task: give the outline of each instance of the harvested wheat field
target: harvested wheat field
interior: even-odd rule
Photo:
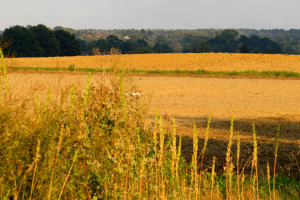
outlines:
[[[246,71],[250,70],[261,71],[287,71],[300,72],[300,55],[294,55],[250,54],[217,53],[188,54],[177,53],[175,54],[152,54],[130,55],[115,55],[93,56],[60,57],[48,58],[13,58],[7,59],[7,63],[9,66],[22,67],[36,67],[65,68],[74,63],[75,68],[98,68],[105,69],[110,68],[115,65],[117,65],[121,68],[126,69],[151,70],[193,70],[222,71]]]
[[[234,116],[234,140],[236,145],[237,132],[241,133],[241,153],[242,165],[246,164],[253,152],[252,123],[255,123],[259,147],[258,151],[260,166],[265,168],[267,160],[271,166],[274,159],[274,152],[277,126],[280,125],[281,135],[279,150],[278,165],[280,170],[299,178],[299,169],[298,164],[300,157],[300,81],[296,79],[251,79],[246,77],[233,79],[226,77],[213,78],[207,77],[192,77],[141,75],[136,75],[125,78],[125,84],[135,84],[145,100],[151,99],[148,121],[153,121],[156,107],[158,108],[158,112],[162,114],[171,128],[171,117],[175,117],[177,125],[177,135],[183,135],[183,155],[189,162],[193,151],[192,147],[193,123],[195,122],[199,130],[199,152],[204,142],[206,125],[209,114],[212,115],[206,158],[204,162],[206,167],[211,166],[212,156],[217,156],[217,166],[220,171],[225,164],[225,157],[229,134],[230,124],[230,117]],[[42,97],[46,96],[49,86],[51,86],[51,101],[59,101],[61,91],[66,94],[66,90],[61,89],[74,84],[80,90],[85,88],[88,77],[87,73],[69,72],[30,72],[9,72],[9,79],[12,95],[22,98],[26,98],[26,94],[30,96],[38,94]],[[95,72],[92,76],[92,84],[97,85],[100,81],[109,84],[111,75]]]

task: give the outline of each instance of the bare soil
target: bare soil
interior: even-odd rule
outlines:
[[[203,146],[208,116],[212,115],[208,145],[204,161],[204,168],[208,168],[212,163],[213,156],[217,156],[217,167],[220,172],[225,165],[225,161],[230,127],[230,117],[234,116],[234,133],[233,154],[236,155],[236,148],[237,132],[241,133],[241,166],[245,166],[247,162],[251,158],[253,150],[252,123],[254,123],[257,135],[258,143],[259,165],[266,174],[266,162],[273,166],[276,135],[278,125],[280,125],[280,140],[277,170],[299,179],[300,173],[300,80],[286,79],[271,79],[237,78],[233,79],[226,77],[193,77],[171,76],[154,76],[136,75],[126,79],[126,83],[135,83],[145,99],[152,99],[149,108],[149,124],[154,118],[156,106],[159,114],[163,114],[170,122],[170,117],[175,117],[177,126],[177,134],[183,136],[183,155],[189,162],[193,151],[192,146],[193,123],[195,122],[199,131],[199,154]],[[10,72],[9,77],[12,95],[23,99],[25,94],[33,95],[38,94],[42,97],[46,96],[49,86],[51,86],[51,93],[54,99],[60,97],[61,89],[73,84],[79,89],[85,89],[87,78],[87,73],[71,73],[67,72],[61,73],[53,72]],[[92,84],[103,81],[109,83],[110,76],[104,76],[100,73],[92,75]]]

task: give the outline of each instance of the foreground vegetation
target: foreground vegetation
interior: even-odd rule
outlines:
[[[239,156],[240,139],[237,144],[237,158],[233,158],[232,150],[234,133],[234,123],[232,118],[225,164],[223,173],[216,174],[215,164],[219,160],[204,157],[209,138],[210,116],[208,119],[206,137],[201,149],[199,147],[197,130],[194,125],[192,163],[186,163],[181,154],[181,137],[176,136],[176,124],[174,118],[171,128],[161,116],[156,115],[153,127],[145,126],[146,107],[142,99],[135,95],[135,87],[124,85],[123,76],[116,73],[111,82],[111,86],[100,85],[91,85],[89,77],[85,91],[78,91],[72,86],[62,91],[60,100],[54,100],[50,99],[51,89],[50,87],[46,99],[42,99],[37,93],[33,98],[18,100],[11,97],[8,82],[8,75],[3,56],[1,54],[0,127],[0,198],[5,199],[201,199],[299,199],[300,189],[300,182],[276,173],[276,163],[272,166],[266,166],[264,171],[257,171],[257,145],[255,128],[253,124],[253,156],[249,159],[250,173],[246,172],[246,166],[239,166]],[[274,150],[275,161],[280,146],[278,142],[280,131],[278,127],[276,144]],[[211,169],[202,169],[203,159],[211,159]]]

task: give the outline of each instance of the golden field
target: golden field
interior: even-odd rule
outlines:
[[[155,70],[196,70],[200,69],[210,71],[246,71],[250,70],[261,71],[287,71],[300,72],[300,55],[283,55],[261,54],[247,54],[213,53],[206,53],[196,54],[190,53],[186,54],[178,53],[176,54],[151,54],[129,55],[115,55],[93,56],[60,57],[42,58],[13,58],[7,59],[7,63],[9,66],[22,67],[46,67],[57,68],[61,67],[66,68],[71,64],[75,64],[75,68],[111,68],[111,66],[115,64],[124,69]]]

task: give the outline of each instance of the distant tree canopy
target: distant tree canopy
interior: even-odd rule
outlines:
[[[211,47],[213,52],[222,52],[235,53],[238,48],[238,41],[239,35],[237,31],[228,29],[219,33],[214,37],[209,40],[209,44]]]
[[[14,42],[6,49],[4,49],[4,53],[7,55],[8,51],[13,52],[17,55],[15,56],[24,57],[35,57],[42,56],[43,51],[41,47],[39,45],[37,41],[33,32],[22,26],[17,25],[5,30],[3,34],[3,37],[8,40]]]
[[[156,53],[173,53],[174,51],[174,50],[171,46],[171,42],[163,35],[159,35],[156,40],[156,42],[153,48],[153,51]]]
[[[81,42],[75,38],[75,36],[70,34],[69,32],[62,30],[55,30],[54,33],[56,37],[59,42],[60,46],[60,51],[59,55],[62,56],[71,56],[80,55],[81,53]]]
[[[5,29],[2,34],[3,38],[14,42],[9,48],[5,49],[6,53],[11,52],[15,52],[17,56],[35,57],[40,56],[62,56],[85,55],[92,55],[96,52],[99,54],[109,54],[111,48],[119,49],[124,54],[164,53],[194,53],[217,52],[240,53],[261,53],[272,54],[276,53],[291,54],[300,54],[300,29],[292,29],[287,31],[281,29],[265,30],[243,29],[229,29],[221,30],[211,29],[181,30],[143,29],[139,30],[131,29],[99,30],[92,29],[78,30],[57,26],[52,30],[44,25],[40,24],[41,25],[24,27],[20,26],[15,26]]]
[[[111,35],[109,36],[108,36],[106,40],[107,40],[108,44],[108,47],[109,49],[114,48],[121,48],[121,47],[124,42],[117,37],[118,36]]]
[[[34,35],[36,39],[39,46],[41,47],[42,51],[42,56],[49,57],[51,57],[59,55],[61,50],[60,47],[60,43],[56,37],[56,36],[53,31],[52,31],[44,25],[40,25],[42,24],[35,26],[29,28],[29,32],[30,30]]]
[[[81,44],[80,40],[76,39],[75,36],[66,31],[62,30],[53,31],[44,25],[40,24],[36,26],[31,26],[25,27],[17,25],[9,28],[5,29],[3,33],[3,37],[8,40],[14,42],[6,49],[3,50],[6,55],[9,52],[14,52],[17,57],[39,57],[62,56],[73,56],[81,54]]]
[[[200,36],[194,36],[190,34],[188,34],[183,38],[182,43],[184,44],[182,52],[185,53],[200,53],[211,52],[211,48],[208,44],[207,42],[207,38]]]
[[[245,53],[265,53],[270,54],[279,53],[283,53],[282,47],[276,42],[266,37],[261,38],[255,35],[248,37],[244,35],[239,35],[238,31],[232,30],[223,30],[223,31],[219,33],[214,37],[208,40],[208,44],[211,48],[213,52],[225,52],[232,53],[236,52]]]
[[[282,47],[276,42],[267,37],[261,38],[257,36],[252,36],[248,38],[247,36],[241,36],[239,40],[240,43],[242,43],[240,50],[241,53],[249,53],[249,52],[254,53],[265,53],[270,54],[279,53],[283,53]],[[241,52],[246,50],[248,49],[248,52],[243,52]]]
[[[124,41],[118,38],[117,36],[113,35],[108,35],[105,40],[102,38],[95,41],[92,41],[88,43],[82,41],[82,46],[85,46],[84,50],[85,50],[84,54],[93,54],[93,49],[98,49],[100,53],[104,54],[108,54],[111,48],[120,49],[123,54],[132,54],[153,53],[153,51],[146,40],[138,38],[133,37]]]

